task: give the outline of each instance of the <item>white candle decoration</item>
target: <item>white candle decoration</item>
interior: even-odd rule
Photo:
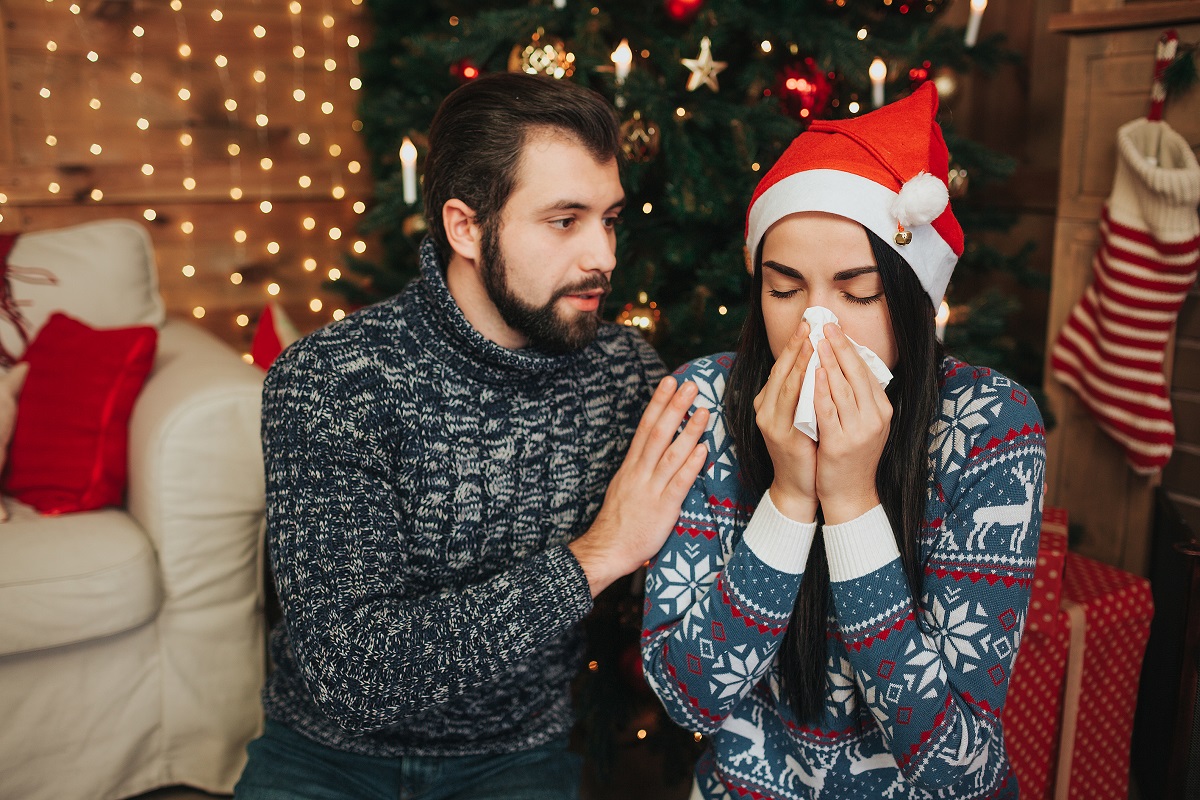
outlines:
[[[943,341],[950,314],[950,310],[947,302],[943,300],[937,313],[935,319],[935,330],[936,336],[939,341]]]
[[[983,13],[987,5],[987,0],[971,0],[970,5],[970,14],[964,38],[964,44],[968,47],[974,47],[976,44],[980,28]]]
[[[872,97],[873,107],[878,108],[884,104],[884,83],[887,73],[887,67],[881,58],[875,58],[872,62],[869,68],[869,74],[872,85]]]
[[[633,55],[627,39],[622,39],[618,46],[611,55],[611,59],[615,66],[615,75],[617,84],[621,85],[630,73]]]
[[[404,202],[409,205],[415,204],[417,200],[417,179],[416,168],[417,150],[409,138],[405,137],[399,152],[402,166],[403,198]]]

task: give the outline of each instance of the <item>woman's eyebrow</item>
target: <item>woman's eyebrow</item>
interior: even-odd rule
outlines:
[[[788,277],[800,280],[805,280],[803,275],[798,271],[791,267],[781,264],[777,262],[768,260],[763,262],[763,267],[772,269]]]
[[[839,271],[833,277],[834,282],[846,281],[867,273],[878,272],[878,267],[875,265],[871,265]]]

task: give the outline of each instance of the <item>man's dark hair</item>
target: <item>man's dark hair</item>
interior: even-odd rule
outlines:
[[[516,73],[501,73],[479,77],[449,93],[434,116],[429,133],[429,149],[424,168],[423,198],[428,228],[444,259],[449,259],[450,249],[442,218],[443,205],[455,197],[473,209],[480,227],[497,226],[500,213],[515,185],[523,148],[530,135],[540,129],[553,129],[577,141],[601,164],[620,157],[619,123],[611,106],[600,94],[567,81]]]

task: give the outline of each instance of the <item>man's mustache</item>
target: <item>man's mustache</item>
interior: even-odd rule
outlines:
[[[555,301],[564,297],[599,290],[603,293],[602,300],[611,292],[611,284],[607,277],[600,275],[595,275],[563,288],[556,292],[553,299]]]

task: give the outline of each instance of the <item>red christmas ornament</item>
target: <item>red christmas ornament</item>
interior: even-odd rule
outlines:
[[[462,80],[467,81],[474,79],[480,75],[480,69],[469,59],[463,59],[451,65],[450,70],[450,74]]]
[[[688,22],[696,16],[703,6],[703,0],[664,0],[664,8],[668,16],[678,22]]]
[[[910,68],[908,75],[910,80],[910,87],[913,91],[929,79],[931,70],[931,62],[927,60],[920,65]]]
[[[807,57],[801,61],[784,67],[779,76],[774,93],[779,99],[781,106],[789,116],[798,117],[804,120],[819,118],[827,109],[833,93],[833,86],[829,75],[820,69],[813,57]]]

